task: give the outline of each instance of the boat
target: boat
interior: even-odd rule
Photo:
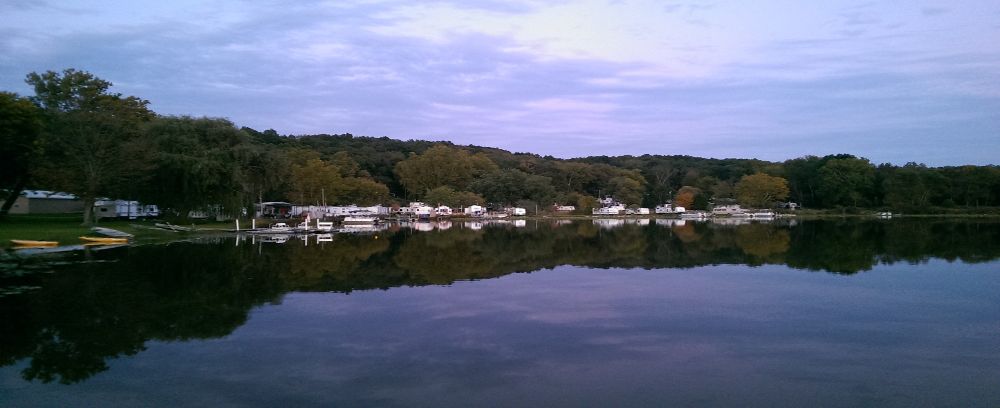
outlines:
[[[128,243],[128,239],[126,238],[103,237],[99,237],[81,236],[80,239],[84,241],[96,243],[109,244],[121,244]]]
[[[186,232],[195,230],[191,227],[186,227],[175,225],[168,223],[156,223],[153,225],[159,228],[176,232],[182,232],[180,231]]]
[[[364,212],[351,212],[350,215],[346,216],[343,221],[343,225],[373,225],[378,222],[378,218],[370,213]]]
[[[765,219],[771,219],[775,218],[775,213],[772,211],[765,210],[761,211],[758,211],[751,214],[751,218],[756,220]]]
[[[96,233],[109,237],[124,238],[129,238],[133,237],[133,235],[125,232],[109,228],[99,227],[93,227],[92,230]]]
[[[58,246],[58,241],[49,241],[29,240],[25,240],[11,239],[10,242],[14,245],[20,247],[53,247]]]
[[[279,222],[274,224],[267,228],[258,229],[254,230],[249,230],[248,233],[259,234],[295,234],[301,232],[296,229],[283,222]]]
[[[704,212],[695,211],[693,212],[687,212],[681,213],[680,218],[688,220],[700,220],[708,218],[708,214]]]

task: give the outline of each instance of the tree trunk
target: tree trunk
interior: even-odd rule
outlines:
[[[0,218],[6,217],[9,211],[12,207],[16,200],[20,195],[23,190],[26,186],[28,178],[26,175],[22,175],[17,182],[6,199],[2,207],[0,207]]]
[[[83,221],[82,225],[87,226],[93,225],[93,209],[95,200],[90,197],[84,197],[83,200]]]

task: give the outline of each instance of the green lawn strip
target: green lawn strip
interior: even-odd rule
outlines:
[[[12,247],[10,240],[14,239],[48,241],[57,241],[61,245],[74,245],[82,243],[79,236],[101,236],[86,226],[82,226],[80,215],[11,215],[0,221],[0,248]],[[209,233],[218,233],[236,227],[231,223],[219,223],[215,222],[180,225],[188,227],[195,226],[199,231],[193,232],[175,232],[157,229],[153,226],[159,220],[105,220],[96,224],[96,226],[111,228],[135,235],[133,242],[145,243],[152,242],[166,242]]]

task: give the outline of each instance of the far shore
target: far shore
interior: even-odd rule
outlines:
[[[89,226],[80,225],[81,218],[79,214],[61,214],[57,215],[11,215],[0,221],[0,247],[9,247],[11,239],[56,241],[68,244],[79,244],[80,236],[94,235]],[[236,228],[236,221],[174,220],[175,225],[194,227],[192,232],[175,232],[154,228],[153,224],[164,220],[105,220],[94,225],[120,230],[135,235],[134,243],[147,243],[168,242],[191,237],[233,232]],[[869,219],[1000,219],[1000,212],[992,208],[987,212],[969,212],[937,214],[905,213],[892,213],[891,217],[880,217],[878,212],[872,211],[803,210],[791,212],[781,212],[775,220]],[[596,215],[572,214],[544,214],[498,218],[487,218],[460,216],[449,216],[446,220],[463,222],[472,221],[524,220],[539,221],[613,219],[678,219],[677,214]],[[257,227],[266,227],[273,223],[290,221],[286,219],[257,218],[256,223]],[[253,224],[250,219],[240,219],[240,230],[247,230]],[[715,218],[728,218],[723,215]]]

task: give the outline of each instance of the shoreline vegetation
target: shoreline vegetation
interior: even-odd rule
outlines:
[[[714,205],[739,204],[746,208],[766,209],[796,205],[800,216],[841,217],[883,212],[932,216],[1000,216],[1000,165],[931,167],[913,162],[904,165],[878,164],[850,154],[810,155],[778,162],[753,159],[714,159],[682,155],[598,156],[567,159],[443,141],[405,140],[347,134],[283,135],[272,129],[260,131],[219,118],[159,115],[148,108],[149,100],[111,92],[111,83],[85,71],[68,70],[27,74],[35,95],[23,96],[0,91],[0,188],[0,230],[10,230],[14,217],[3,220],[23,190],[68,192],[81,200],[83,225],[94,225],[94,203],[105,198],[135,201],[158,206],[164,219],[178,225],[190,224],[189,214],[233,219],[236,214],[254,214],[259,202],[284,202],[300,205],[404,206],[413,201],[458,208],[475,204],[491,208],[514,207],[537,210],[527,214],[541,217],[554,205],[575,207],[575,214],[550,216],[590,218],[591,210],[611,200],[629,208],[652,208],[666,204],[704,212]]]
[[[56,215],[10,215],[0,222],[0,248],[12,248],[11,239],[57,241],[63,244],[77,244],[80,236],[94,235],[89,226],[79,225],[80,214],[60,214]],[[105,220],[96,225],[121,231],[134,235],[133,243],[149,244],[166,243],[198,237],[234,233],[236,221],[201,221],[178,226],[189,227],[191,231],[170,231],[154,227],[159,220]],[[508,220],[549,221],[569,220],[580,221],[602,219],[678,219],[677,215],[644,214],[626,215],[539,214],[504,218]],[[879,219],[879,213],[870,211],[839,212],[834,210],[798,210],[793,212],[780,213],[779,219],[812,220],[857,219]],[[912,214],[893,214],[890,218],[923,219],[1000,219],[1000,208],[989,212],[963,212]],[[479,217],[454,216],[440,219],[460,222],[490,220]],[[267,218],[257,218],[257,225],[264,228],[272,223],[284,221]],[[252,219],[240,218],[241,232],[247,231]],[[732,218],[717,215],[718,219]],[[703,220],[694,222],[707,222]]]

